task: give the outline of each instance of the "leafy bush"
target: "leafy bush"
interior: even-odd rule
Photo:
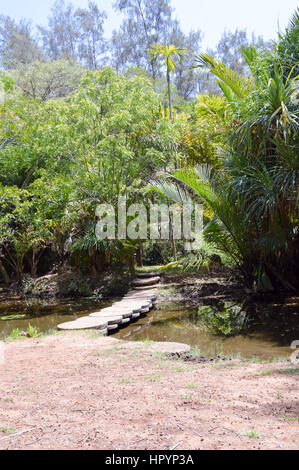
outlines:
[[[216,307],[212,306],[207,306],[199,307],[198,312],[198,324],[203,327],[215,334],[225,336],[235,336],[239,334],[243,328],[246,322],[246,313],[242,311],[242,307],[237,305],[233,305],[226,303]]]

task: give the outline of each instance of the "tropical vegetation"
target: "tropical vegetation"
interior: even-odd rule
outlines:
[[[135,261],[189,267],[197,270],[208,265],[208,254],[217,253],[241,275],[245,286],[251,290],[274,290],[295,292],[299,286],[298,178],[299,174],[299,16],[297,10],[285,32],[280,34],[276,43],[271,45],[256,41],[249,43],[238,33],[238,67],[224,51],[222,42],[217,53],[200,53],[191,48],[187,37],[183,37],[177,23],[172,19],[168,1],[164,1],[160,11],[162,30],[158,31],[152,15],[157,11],[146,2],[132,0],[116,2],[116,8],[131,16],[131,23],[126,19],[119,32],[112,37],[116,63],[107,64],[100,52],[105,50],[101,26],[105,17],[91,1],[87,10],[75,10],[61,1],[56,3],[56,15],[49,24],[49,29],[41,28],[42,46],[32,36],[28,24],[19,24],[0,17],[0,36],[6,27],[6,39],[0,52],[3,99],[0,108],[0,282],[10,283],[15,280],[22,284],[25,273],[34,277],[70,266],[95,274],[120,266],[134,274]],[[202,203],[204,207],[204,246],[199,253],[186,253],[182,241],[151,241],[140,239],[98,240],[95,234],[97,206],[103,202],[117,206],[118,196],[126,196],[128,204],[141,202],[149,207],[156,202],[174,201],[180,207],[187,200]],[[129,33],[130,24],[136,33],[136,51],[125,64],[124,57],[134,38]],[[18,33],[27,41],[27,56],[17,40]],[[68,36],[63,34],[63,17],[69,23]]]

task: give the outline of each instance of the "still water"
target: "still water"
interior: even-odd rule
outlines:
[[[101,302],[97,299],[90,299],[85,298],[81,299],[56,299],[53,301],[32,299],[20,300],[14,300],[0,301],[0,340],[10,335],[15,328],[21,331],[26,331],[29,325],[38,328],[41,333],[48,333],[56,329],[58,324],[76,319],[111,305],[114,300],[106,302]],[[16,319],[2,320],[9,316],[13,316],[20,317]]]
[[[299,327],[297,314],[291,322],[291,326],[283,325],[281,321],[273,322],[270,327],[266,327],[258,323],[246,329],[246,333],[240,334],[234,337],[225,337],[216,335],[207,331],[203,331],[198,324],[198,307],[187,307],[178,302],[176,303],[166,303],[158,305],[156,309],[151,311],[145,318],[139,319],[137,323],[131,324],[125,329],[121,330],[114,336],[120,339],[135,340],[172,341],[186,343],[198,349],[201,355],[216,355],[220,354],[231,355],[240,355],[246,358],[258,357],[265,359],[272,359],[280,357],[288,357],[291,353],[290,344],[295,339],[299,339]]]
[[[290,322],[285,323],[285,315],[282,320],[276,312],[274,318],[263,323],[258,321],[247,329],[244,333],[234,337],[225,338],[202,330],[198,324],[197,307],[191,307],[181,302],[161,302],[150,313],[117,332],[114,337],[126,340],[138,341],[142,340],[183,342],[195,347],[202,355],[229,354],[238,355],[248,358],[257,357],[268,359],[290,356],[291,352],[290,345],[292,341],[299,340],[298,308],[293,306],[289,313]],[[81,317],[110,305],[118,299],[111,299],[106,302],[100,302],[96,299],[60,299],[52,302],[33,299],[28,300],[14,300],[0,301],[0,339],[7,338],[15,328],[25,332],[29,325],[36,327],[43,333],[55,331],[58,324]],[[267,306],[264,306],[264,317],[274,313],[267,311]],[[18,318],[8,320],[2,319],[14,315]]]

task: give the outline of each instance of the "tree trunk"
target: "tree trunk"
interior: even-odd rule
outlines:
[[[175,263],[177,260],[177,255],[175,242],[173,234],[173,218],[171,214],[169,215],[170,229],[170,236],[172,248],[173,256]]]
[[[140,241],[137,251],[137,265],[138,267],[142,267],[143,265],[143,258],[142,260],[143,255],[142,250],[142,245]]]
[[[10,278],[1,260],[0,261],[0,272],[4,280],[5,284],[8,284],[10,282]]]
[[[129,257],[128,261],[127,261],[130,273],[132,280],[135,276],[135,271],[134,260],[134,256],[130,256],[132,257]]]
[[[171,121],[172,119],[172,112],[171,99],[171,95],[170,78],[170,74],[168,70],[167,71],[167,78],[168,94],[169,110],[169,115]]]

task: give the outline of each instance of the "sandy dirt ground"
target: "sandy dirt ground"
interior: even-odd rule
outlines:
[[[4,360],[0,367],[0,449],[50,449],[153,450],[258,449],[299,449],[299,384],[298,366],[289,363],[257,364],[236,361],[207,364],[196,364],[167,359],[150,343],[125,343],[112,338],[99,337],[93,332],[72,332],[36,339],[26,339],[5,344]]]

